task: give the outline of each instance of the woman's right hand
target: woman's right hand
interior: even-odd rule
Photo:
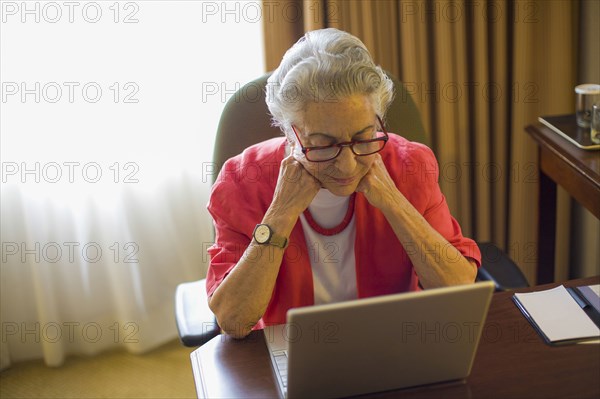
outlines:
[[[271,211],[280,214],[284,214],[295,219],[307,208],[321,187],[321,183],[306,170],[299,161],[294,158],[294,149],[292,148],[289,155],[282,160],[277,183],[274,194],[273,201],[271,205]]]

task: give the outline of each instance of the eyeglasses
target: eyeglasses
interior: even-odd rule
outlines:
[[[315,162],[324,162],[332,160],[338,157],[344,147],[349,147],[356,156],[365,156],[374,154],[382,150],[385,146],[389,138],[383,123],[379,116],[376,116],[381,127],[382,131],[376,133],[378,137],[367,140],[360,140],[344,142],[326,146],[320,146],[304,147],[301,141],[294,125],[291,126],[301,146],[301,150],[308,161]]]

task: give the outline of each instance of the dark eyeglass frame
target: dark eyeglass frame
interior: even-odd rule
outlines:
[[[294,125],[292,124],[291,126],[301,147],[301,151],[309,162],[328,162],[337,158],[341,154],[343,147],[349,147],[354,155],[359,156],[365,156],[372,155],[379,152],[384,149],[389,137],[388,133],[385,128],[384,124],[380,117],[377,114],[377,119],[381,127],[384,136],[368,140],[357,140],[333,144],[334,145],[305,147],[301,141]],[[318,150],[328,149],[338,147],[337,155],[325,160],[311,160],[308,155],[311,151]],[[359,154],[355,152],[354,147],[355,144],[363,144],[375,142],[380,142],[378,141],[384,142],[380,149],[374,152],[366,154]]]

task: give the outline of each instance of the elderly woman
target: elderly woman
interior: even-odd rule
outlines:
[[[393,83],[373,61],[364,44],[356,37],[334,28],[309,32],[286,53],[281,63],[267,82],[267,103],[275,123],[286,135],[250,147],[240,155],[228,160],[214,186],[208,208],[214,219],[216,234],[215,244],[209,249],[211,261],[207,277],[209,304],[223,330],[233,337],[244,337],[252,330],[272,324],[285,323],[287,310],[291,308],[450,285],[472,283],[481,260],[476,243],[462,235],[459,225],[451,215],[438,183],[438,163],[428,147],[386,132],[383,120],[393,97]]]

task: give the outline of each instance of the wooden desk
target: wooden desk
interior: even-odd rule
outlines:
[[[504,292],[494,294],[471,375],[464,381],[431,385],[397,391],[378,393],[366,396],[374,398],[402,397],[415,398],[435,397],[504,398],[600,397],[600,344],[588,344],[553,346],[546,345],[511,300],[512,293]],[[253,398],[276,398],[278,393],[262,331],[256,331],[244,340],[235,340],[222,336],[216,337],[192,353],[191,358],[194,377],[199,397]],[[600,277],[569,281],[566,286],[600,283]],[[535,289],[551,288],[559,284],[550,284]],[[534,290],[530,288],[517,291],[521,292]]]
[[[538,255],[537,283],[542,284],[554,281],[554,256],[556,225],[556,184],[560,185],[574,198],[598,218],[600,218],[600,152],[583,150],[578,148],[542,124],[528,125],[526,129],[539,146],[539,164],[540,170],[538,244]]]

